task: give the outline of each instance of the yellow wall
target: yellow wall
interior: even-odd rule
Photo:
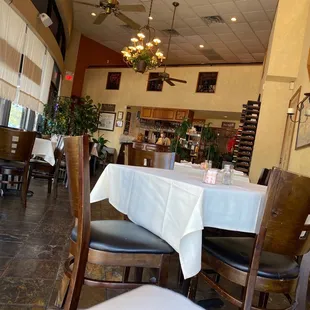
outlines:
[[[78,30],[74,29],[73,29],[71,33],[71,38],[66,54],[64,66],[64,71],[75,72],[76,65],[79,48],[80,38],[81,38],[81,34]],[[66,81],[65,79],[65,75],[62,75],[63,78],[61,86],[61,96],[71,97],[73,82],[74,81]]]
[[[249,100],[257,100],[262,72],[262,65],[238,65],[233,66],[191,67],[174,67],[168,68],[168,71],[173,77],[187,80],[188,84],[178,84],[174,87],[170,87],[168,84],[164,85],[163,92],[146,92],[148,74],[143,74],[135,73],[131,68],[121,69],[88,69],[86,72],[83,89],[83,96],[89,95],[95,102],[116,104],[116,111],[125,111],[127,106],[144,106],[159,107],[182,108],[196,110],[201,110],[241,112],[243,103],[244,104]],[[195,92],[197,83],[198,72],[209,72],[219,72],[216,93],[214,94],[203,94]],[[106,90],[107,73],[112,71],[117,72],[122,71],[120,90]],[[118,149],[119,145],[118,141],[119,135],[123,132],[123,128],[115,128],[114,132],[103,131],[104,135],[111,141],[110,146]]]
[[[305,61],[304,40],[308,36],[310,30],[307,28],[310,0],[298,0],[298,5],[292,5],[292,0],[280,0],[270,42],[266,59],[265,72],[262,83],[261,98],[262,105],[261,110],[250,171],[250,178],[252,182],[256,182],[263,168],[271,168],[279,165],[286,120],[289,101],[298,87],[297,79],[300,71],[300,61]],[[290,89],[290,82],[295,82],[295,89]]]

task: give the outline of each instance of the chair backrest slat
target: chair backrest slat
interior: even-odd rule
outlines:
[[[266,234],[264,242],[264,250],[285,255],[295,256],[299,256],[307,253],[310,249],[310,178],[276,168],[274,168],[271,174],[267,194],[265,211],[261,227],[260,236]]]
[[[77,218],[79,222],[85,220],[85,211],[90,217],[90,185],[89,162],[89,151],[88,136],[78,136],[74,137],[67,137],[63,138],[64,142],[68,180],[71,206],[73,215]]]
[[[167,152],[162,152],[146,151],[138,149],[132,148],[133,147],[127,145],[125,150],[126,156],[126,161],[125,159],[126,164],[133,166],[143,166],[156,168],[167,169],[173,170],[174,166],[175,158],[175,153]]]
[[[34,143],[36,136],[36,132],[26,131],[5,127],[0,127],[0,159],[6,160],[26,162],[30,160]]]

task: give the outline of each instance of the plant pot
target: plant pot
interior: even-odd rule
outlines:
[[[147,65],[147,64],[144,60],[140,60],[137,64],[137,67],[136,72],[142,73],[142,74],[146,71]]]

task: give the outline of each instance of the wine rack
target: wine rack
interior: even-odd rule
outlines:
[[[236,170],[238,170],[248,174],[250,169],[257,128],[261,103],[257,101],[248,101],[248,103],[244,105],[241,116],[239,130],[238,128],[236,143],[234,149],[233,162]]]

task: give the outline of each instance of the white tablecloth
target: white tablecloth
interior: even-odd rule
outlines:
[[[91,193],[91,203],[108,198],[111,204],[122,213],[127,214],[130,220],[154,233],[166,241],[179,253],[182,270],[185,278],[193,277],[201,270],[201,254],[202,232],[203,227],[212,227],[247,232],[258,232],[262,217],[264,206],[264,200],[266,191],[265,187],[236,180],[232,186],[221,185],[209,185],[202,183],[200,176],[177,171],[140,167],[127,166],[110,164],[105,169]]]
[[[161,288],[156,286],[144,286],[139,288],[118,296],[91,308],[88,310],[202,310],[202,308],[198,306],[185,297],[170,290]]]
[[[55,163],[54,150],[57,144],[49,140],[38,138],[36,138],[35,141],[32,152],[33,157],[34,156],[39,156],[41,157],[47,162],[54,167]]]

